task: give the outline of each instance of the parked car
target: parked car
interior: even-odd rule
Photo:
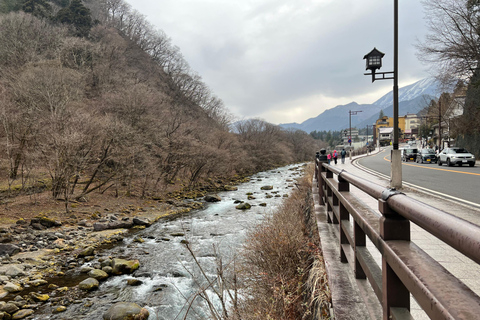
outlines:
[[[476,161],[475,156],[463,148],[455,147],[450,148],[446,148],[441,151],[438,156],[438,165],[440,166],[445,162],[448,166],[452,166],[457,164],[460,166],[467,164],[472,167],[474,166]]]
[[[410,161],[408,160],[415,161],[416,161],[418,150],[419,149],[409,147],[405,147],[407,148],[402,149],[402,160],[406,162]]]
[[[425,149],[421,149],[417,154],[416,162],[419,163],[433,163],[437,162],[437,157],[434,149],[424,148]]]

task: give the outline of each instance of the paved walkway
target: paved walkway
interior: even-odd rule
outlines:
[[[441,264],[451,273],[462,281],[480,297],[480,266],[462,254],[451,248],[447,245],[419,227],[412,223],[411,226],[411,240]],[[401,191],[410,197],[436,208],[474,223],[480,226],[480,209],[452,201],[435,195],[429,194],[421,190],[405,187]],[[355,160],[366,155],[351,158],[352,162],[347,155],[344,165],[339,160],[336,166],[359,177],[366,179],[387,188],[389,187],[389,181],[369,173],[361,169],[355,165]],[[373,208],[378,208],[378,202],[352,185],[350,191]],[[411,297],[411,313],[415,319],[430,319]],[[368,239],[367,247],[377,262],[381,267],[381,256],[373,244]],[[385,152],[382,147],[381,151],[377,150],[373,152]]]

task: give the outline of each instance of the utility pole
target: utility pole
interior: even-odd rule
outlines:
[[[350,147],[349,150],[349,154],[350,162],[352,159],[352,132],[351,117],[352,115],[356,115],[358,112],[362,112],[361,110],[355,111],[349,110],[349,132],[350,134],[349,139],[349,143]]]
[[[438,106],[439,112],[438,116],[439,120],[439,124],[438,128],[439,132],[439,141],[438,143],[439,153],[442,149],[442,132],[441,123],[442,119],[441,112],[441,99],[439,99]]]

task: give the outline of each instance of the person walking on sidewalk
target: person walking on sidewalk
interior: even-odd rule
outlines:
[[[332,158],[332,155],[330,151],[327,155],[327,159],[329,166]]]
[[[342,164],[345,164],[345,159],[346,153],[345,149],[342,149],[341,154],[341,158]]]
[[[334,149],[333,154],[334,164],[337,165],[337,151],[335,150]]]

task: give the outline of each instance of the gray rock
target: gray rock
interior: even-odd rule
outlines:
[[[119,302],[112,306],[103,316],[103,320],[121,320],[128,319],[145,320],[149,318],[149,313],[147,309],[143,308],[136,304],[131,302]]]
[[[215,194],[209,194],[205,196],[204,199],[207,202],[217,202],[221,201],[221,197]]]
[[[24,265],[20,264],[14,264],[10,265],[7,265],[0,267],[0,274],[8,276],[12,278],[23,276],[27,275],[26,274],[24,270],[26,270],[25,269]]]
[[[89,276],[98,280],[103,280],[109,277],[109,274],[106,272],[102,270],[98,269],[92,269],[88,274]]]
[[[8,313],[11,314],[19,310],[19,308],[14,304],[10,302],[0,306],[0,311],[3,311]]]
[[[10,282],[8,282],[4,285],[3,289],[8,292],[12,293],[13,292],[19,292],[23,290],[23,288],[18,284]]]
[[[139,261],[137,260],[131,260],[119,259],[115,258],[117,259],[113,259],[112,268],[113,268],[112,273],[115,274],[129,274],[138,269],[139,267]]]
[[[148,218],[142,218],[136,217],[132,219],[134,225],[147,226],[147,227],[151,225],[152,224]]]
[[[241,210],[246,210],[251,208],[251,205],[250,204],[245,202],[246,203],[241,203],[234,208]]]
[[[79,283],[79,285],[78,285],[80,289],[86,291],[90,291],[98,288],[99,284],[99,282],[97,279],[93,278],[88,278]]]
[[[116,220],[118,221],[114,221],[103,223],[98,222],[93,224],[94,231],[100,231],[112,229],[118,229],[123,228],[128,229],[133,227],[134,225],[133,221],[129,220],[120,220],[122,221]]]
[[[10,256],[15,255],[15,254],[20,252],[21,251],[20,247],[17,246],[13,244],[5,243],[1,243],[0,246],[0,256],[8,255]]]

